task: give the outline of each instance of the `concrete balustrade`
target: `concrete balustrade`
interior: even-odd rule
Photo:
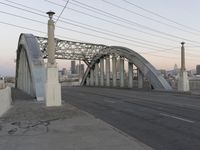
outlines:
[[[11,88],[10,87],[6,87],[6,88],[0,90],[0,116],[2,116],[11,106],[12,99],[11,96]]]

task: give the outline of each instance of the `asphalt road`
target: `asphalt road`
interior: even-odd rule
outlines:
[[[200,96],[189,95],[173,93],[138,91],[122,89],[96,88],[92,87],[62,87],[62,97],[68,101],[71,104],[87,112],[119,129],[133,137],[148,145],[157,150],[200,150]]]

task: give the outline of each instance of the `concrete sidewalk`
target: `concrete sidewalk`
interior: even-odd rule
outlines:
[[[14,105],[4,116],[0,118],[0,149],[5,150],[151,150],[151,148],[135,139],[129,136],[108,124],[96,118],[89,114],[78,109],[73,106],[66,103],[59,107],[53,107],[49,108],[45,107],[44,103],[40,103],[35,101],[30,97],[26,95],[19,91],[15,91],[13,96],[15,97]]]

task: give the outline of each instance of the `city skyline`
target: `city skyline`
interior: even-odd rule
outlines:
[[[56,37],[61,39],[70,40],[75,40],[108,45],[117,45],[127,47],[132,49],[140,54],[144,57],[158,69],[173,69],[175,63],[180,67],[180,56],[181,42],[185,40],[186,56],[186,70],[195,69],[198,64],[198,58],[200,55],[198,49],[200,45],[198,41],[200,35],[200,31],[198,31],[200,20],[197,15],[199,11],[198,7],[200,2],[196,0],[189,1],[171,0],[165,2],[156,0],[151,2],[145,1],[116,0],[115,2],[110,2],[106,0],[89,0],[85,1],[71,0],[70,1],[56,24]],[[0,65],[0,74],[7,75],[15,75],[15,63],[17,44],[20,33],[31,33],[38,36],[42,36],[46,37],[47,25],[48,16],[44,13],[51,10],[56,12],[55,21],[65,5],[66,1],[60,0],[55,3],[54,1],[41,1],[43,0],[29,1],[21,0],[17,2],[10,0],[5,0],[0,2],[1,12],[0,10],[1,17],[0,21],[1,33],[0,39],[2,44],[1,46]],[[66,68],[71,65],[67,61],[59,60],[59,68]]]

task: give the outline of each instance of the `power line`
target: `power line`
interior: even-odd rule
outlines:
[[[99,31],[95,29],[93,29],[79,25],[65,21],[61,21],[60,19],[60,23],[61,22],[75,26],[86,29],[92,31],[106,35],[107,35],[117,38],[125,40],[130,41],[137,43],[138,43],[152,47],[160,48],[163,49],[163,47],[155,46],[151,44],[149,44],[139,41],[137,41],[130,39],[125,38],[118,35],[115,35],[111,33],[102,31]]]
[[[13,24],[11,23],[0,21],[0,24],[2,24],[14,27],[23,29],[36,32],[41,33],[47,35],[47,32],[41,31],[42,30],[37,30],[35,29],[22,26]],[[57,35],[55,36],[59,37],[70,40],[79,41],[79,40],[67,37],[65,36]]]
[[[137,26],[146,30],[148,30],[161,34],[166,36],[180,39],[191,42],[200,43],[196,41],[194,41],[187,39],[171,34],[167,33],[157,30],[156,30],[144,25],[142,25],[136,22],[128,20],[129,19],[125,19],[121,17],[114,15],[111,13],[106,12],[102,10],[91,6],[80,2],[75,0],[71,0],[73,1],[81,5],[86,7],[88,8],[81,7],[83,8],[90,11],[97,13],[100,12],[99,14],[103,15],[101,14],[103,13],[107,15],[109,15],[113,18],[114,16],[115,20],[116,20],[127,23],[131,25]],[[71,2],[70,2],[70,4],[75,4]],[[92,9],[94,10],[91,10]],[[96,12],[97,11],[99,12]]]
[[[47,13],[46,12],[32,7],[29,7],[29,6],[18,3],[14,2],[10,0],[3,0],[13,4],[23,7],[31,9],[42,13],[43,14]],[[45,16],[46,16],[46,15],[45,14]]]
[[[155,47],[159,48],[164,49],[160,47],[159,46],[155,46],[150,44],[147,44],[143,42],[139,42],[134,40],[132,40],[118,36],[119,35],[115,35],[108,33],[107,33],[100,31],[95,30],[87,27],[85,27],[71,23],[64,21],[60,21],[62,22],[66,22],[64,23],[70,24],[74,26],[76,26],[90,30],[100,33],[111,36],[122,39],[135,42],[136,43],[140,43],[144,45],[148,45],[154,47]],[[45,24],[47,24],[43,22],[39,22],[39,21],[24,17],[19,16],[14,14],[8,13],[6,14],[12,15],[16,17],[19,17],[33,21]],[[21,5],[21,6],[26,7],[25,5]],[[43,12],[43,11],[38,10],[38,11]],[[31,13],[34,13],[35,15],[35,13],[31,11]],[[36,13],[39,15],[41,14]],[[25,11],[25,9],[22,10]],[[8,1],[11,2],[13,1]],[[14,3],[17,4],[19,3]],[[31,8],[30,6],[29,9]],[[6,12],[1,12],[4,13]],[[116,32],[115,34],[117,34]]]
[[[47,15],[43,15],[39,13],[35,12],[25,9],[15,6],[11,5],[6,3],[0,2],[0,4],[4,5],[17,9],[31,13],[37,15],[47,18]]]
[[[0,22],[2,24],[7,25],[19,28],[32,31],[44,34],[46,34],[46,32],[34,29],[26,27],[13,24],[1,21]]]
[[[154,15],[168,21],[183,27],[188,29],[189,28],[191,30],[195,31],[200,32],[200,31],[196,29],[189,26],[187,26],[183,24],[177,22],[173,20],[163,16],[157,13],[147,9],[135,4],[134,3],[127,0],[121,0],[129,4],[142,10]]]
[[[5,22],[0,21],[0,24],[8,25],[11,26],[23,29],[36,32],[41,33],[46,35],[48,33],[38,30],[34,30],[36,29],[29,28],[22,26],[17,25]],[[150,55],[160,57],[162,57],[166,59],[167,58],[171,58],[173,57],[159,55],[151,54],[147,54]],[[68,38],[70,37],[61,36],[57,35],[57,37],[66,38],[67,39],[71,39],[76,41],[76,39]],[[191,61],[194,61],[192,58]],[[175,58],[174,56],[175,60],[177,57]],[[186,59],[188,60],[187,57]]]
[[[136,28],[131,27],[126,25],[115,22],[113,22],[109,20],[96,16],[92,15],[82,11],[71,8],[68,7],[67,9],[71,10],[80,14],[88,16],[102,21],[110,23],[114,25],[116,25],[120,27],[122,27],[126,29],[128,29],[142,33],[147,34],[151,36],[155,37],[159,38],[158,37],[174,42],[178,43],[181,42],[173,39],[172,39],[159,35],[158,35],[151,33],[146,32],[142,30],[140,30]],[[48,2],[58,6],[62,7],[62,5],[60,5],[51,1],[47,0],[46,1]],[[70,3],[71,5],[71,2]]]
[[[77,23],[82,25],[87,26],[98,29],[101,31],[104,30],[104,31],[112,33],[118,35],[131,38],[135,38],[134,39],[142,41],[159,45],[168,46],[169,48],[169,45],[158,43],[153,41],[149,41],[147,40],[141,39],[128,35],[118,33],[108,30],[98,27],[92,26],[88,24],[86,24],[76,21],[72,20],[68,18],[60,17],[62,19],[73,22],[73,23]],[[41,10],[33,8],[34,7],[29,7],[29,6],[17,3],[10,0],[4,0],[7,1],[16,5],[27,8],[40,12],[44,14],[45,12]],[[61,7],[63,6],[58,4],[56,4]],[[49,1],[47,0],[46,0],[44,1]],[[52,3],[54,4],[53,1]]]
[[[39,20],[36,20],[24,17],[9,13],[5,13],[7,14],[12,15],[16,17],[20,17],[21,18],[26,19],[40,23],[45,24],[46,24],[46,23],[38,21]],[[89,34],[85,33],[75,30],[72,30],[68,28],[59,27],[59,28],[72,31],[74,32],[78,32],[79,33],[88,35]],[[170,49],[160,49],[164,51],[168,50]],[[103,38],[106,39],[103,37],[98,36],[98,38]],[[128,44],[131,45],[129,44],[133,45],[130,43],[126,43],[124,44]],[[95,36],[91,34],[90,36]],[[142,47],[140,46],[136,45],[138,46],[136,47]],[[120,42],[122,41],[118,41],[116,42]],[[135,44],[134,46],[136,46]],[[146,46],[145,48],[147,48]],[[0,11],[1,12],[3,11]],[[4,13],[6,12],[3,12]],[[110,40],[110,39],[109,38],[109,40]],[[111,40],[112,40],[112,39],[111,38]],[[115,39],[115,41],[116,41],[116,40]],[[156,50],[155,49],[155,51],[156,51]],[[159,49],[159,51],[160,51],[160,50]]]
[[[161,57],[166,59],[170,58],[171,59],[176,59],[182,57],[179,55],[176,56],[178,57],[170,56],[166,56],[154,54],[143,54],[149,56],[149,55],[152,56]],[[200,59],[196,58],[196,59],[189,57],[191,58],[186,57],[187,62],[189,60],[195,62],[196,62]],[[142,53],[141,52],[141,54],[142,54]]]
[[[56,27],[61,29],[70,31],[82,34],[89,36],[91,36],[99,38],[108,40],[116,42],[125,44],[132,45],[138,47],[151,49],[148,47],[142,46],[135,44],[124,42],[118,40],[110,39],[112,38],[103,37],[98,35],[86,33],[81,31],[74,30],[69,28],[58,26]],[[46,23],[36,20],[25,17],[24,17],[17,15],[1,11],[0,12],[0,13],[4,13],[5,14],[14,16],[20,18],[32,21],[43,24],[47,24]]]
[[[47,24],[45,22],[37,21],[39,20],[31,19],[29,16],[29,18],[21,16],[22,15],[18,15],[11,13],[5,12],[0,10],[0,13],[6,14],[12,16],[24,19],[35,22],[43,24]]]
[[[106,0],[100,0],[103,1],[105,3],[106,3],[114,7],[124,10],[128,12],[139,16],[155,22],[169,27],[182,31],[188,33],[195,35],[198,35],[199,37],[199,34],[185,30],[169,24],[163,22],[147,16],[140,14],[134,11],[120,6],[111,2],[109,2]]]
[[[55,22],[55,24],[56,24],[64,11],[66,7],[69,2],[69,0],[68,0],[62,10],[60,14]]]

